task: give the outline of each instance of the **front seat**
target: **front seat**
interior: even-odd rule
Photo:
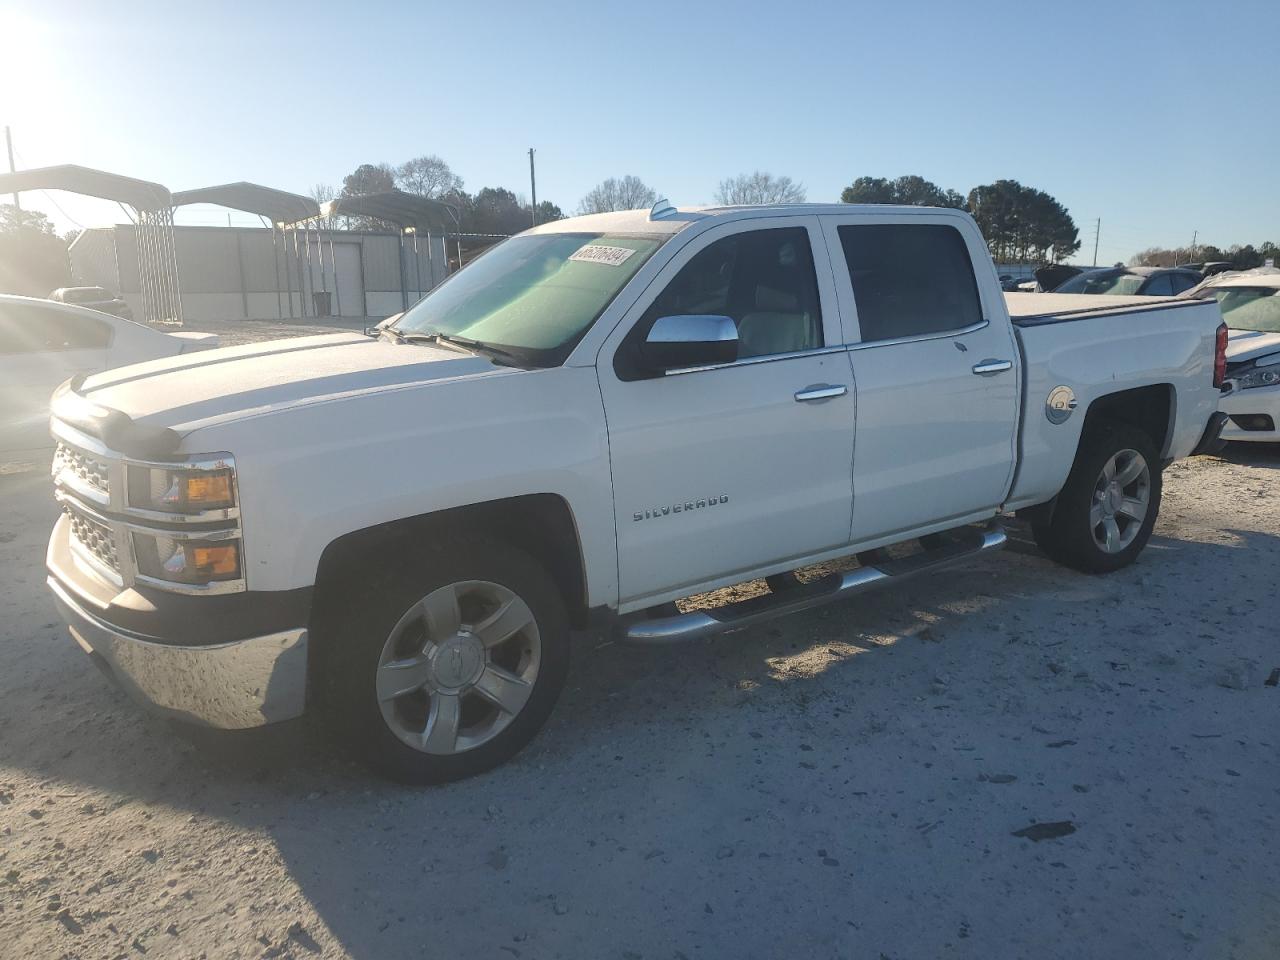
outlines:
[[[811,324],[808,313],[801,309],[795,294],[761,285],[756,288],[755,310],[744,315],[738,325],[739,357],[744,358],[795,352],[811,348]]]

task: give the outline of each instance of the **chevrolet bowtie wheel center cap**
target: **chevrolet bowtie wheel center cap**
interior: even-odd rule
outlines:
[[[472,686],[479,678],[485,668],[485,650],[480,640],[469,633],[461,633],[440,643],[431,654],[434,685],[439,690],[458,690]]]

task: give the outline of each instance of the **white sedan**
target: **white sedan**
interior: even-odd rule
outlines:
[[[1222,397],[1219,408],[1231,418],[1222,433],[1224,440],[1280,442],[1280,271],[1254,271],[1219,275],[1209,279],[1187,295],[1199,299],[1216,298],[1229,331],[1226,378],[1231,391]]]
[[[167,333],[102,312],[46,300],[0,294],[0,455],[53,446],[48,430],[49,398],[56,387],[74,375],[94,373],[111,368],[218,346],[217,335],[182,331]]]

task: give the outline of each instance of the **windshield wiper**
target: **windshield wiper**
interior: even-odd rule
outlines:
[[[380,332],[388,334],[398,343],[445,343],[472,352],[482,354],[501,364],[511,366],[524,366],[524,359],[514,351],[474,339],[436,332],[429,333],[419,332],[404,332],[393,326],[383,328]]]
[[[525,361],[520,355],[513,351],[481,341],[449,334],[438,333],[430,335],[437,341],[450,344],[485,355],[502,364],[512,366],[523,366]]]
[[[437,338],[437,334],[431,333],[432,334],[412,332],[407,333],[394,326],[390,326],[380,329],[379,334],[387,333],[396,343],[428,343],[435,342]]]

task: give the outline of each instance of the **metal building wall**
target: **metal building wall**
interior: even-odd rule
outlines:
[[[183,310],[187,320],[266,319],[314,316],[312,292],[329,291],[332,313],[348,318],[388,316],[413,303],[447,276],[446,245],[442,237],[418,237],[416,259],[412,235],[401,239],[398,235],[338,231],[310,232],[310,268],[306,257],[307,245],[299,235],[296,258],[292,238],[277,234],[274,245],[271,230],[262,228],[179,226],[174,228]],[[141,310],[134,226],[124,224],[85,232],[71,247],[72,270],[77,283],[95,284],[119,291],[135,311]]]

